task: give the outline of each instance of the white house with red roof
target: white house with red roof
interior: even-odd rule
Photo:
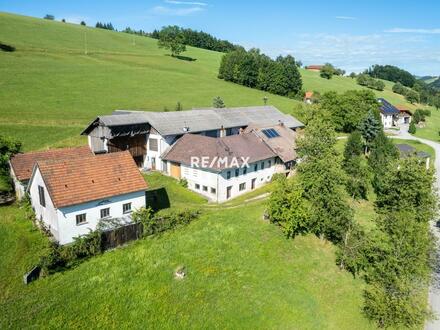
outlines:
[[[147,185],[129,152],[125,151],[94,156],[87,156],[79,158],[56,160],[40,160],[36,162],[27,188],[36,217],[51,233],[60,244],[65,244],[73,242],[74,238],[86,234],[97,229],[98,224],[112,219],[119,219],[120,223],[131,223],[131,212],[146,205],[145,193]]]

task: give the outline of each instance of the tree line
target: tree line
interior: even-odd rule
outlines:
[[[341,160],[336,150],[336,133],[324,109],[312,109],[304,135],[297,143],[298,153],[302,160],[296,176],[288,179],[283,176],[276,177],[276,186],[270,197],[267,212],[271,221],[281,227],[285,235],[292,238],[301,234],[312,234],[332,242],[337,247],[336,262],[339,267],[363,278],[365,282],[363,312],[380,327],[420,327],[430,315],[427,308],[426,295],[432,269],[433,243],[428,223],[435,218],[436,200],[433,190],[433,171],[426,169],[423,162],[414,157],[399,159],[398,151],[393,144],[384,134],[377,109],[370,110],[349,137]],[[378,217],[370,220],[376,225],[368,231],[355,220],[354,212],[349,203],[350,197],[357,199],[367,199],[372,188],[376,195],[375,207]]]
[[[385,83],[379,79],[375,79],[370,76],[366,74],[359,74],[356,78],[357,83],[362,86],[365,86],[372,89],[380,91],[383,91],[385,87]]]
[[[107,23],[97,22],[95,26],[97,28],[105,29],[109,30],[114,31],[115,29],[112,24],[111,22]]]
[[[183,44],[199,48],[221,52],[228,52],[239,49],[242,49],[242,47],[234,44],[226,40],[219,39],[206,32],[193,30],[189,28],[183,28],[176,26],[172,26],[181,36],[182,42]],[[164,30],[168,30],[171,26],[166,26],[159,30],[154,30],[149,36],[156,39],[161,39],[161,34]]]
[[[225,80],[249,87],[258,89],[283,96],[294,97],[301,94],[302,84],[302,80],[298,68],[298,64],[292,56],[288,55],[284,57],[280,56],[274,60],[262,53],[257,49],[254,48],[248,51],[242,49],[234,50],[222,56],[218,77]]]
[[[395,66],[389,65],[374,65],[363,72],[371,77],[391,81],[396,83],[398,82],[407,87],[413,87],[417,79],[409,72]]]

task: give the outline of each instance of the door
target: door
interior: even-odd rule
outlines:
[[[226,199],[229,199],[231,196],[232,186],[228,186],[227,188]]]
[[[253,178],[251,181],[251,190],[255,189],[256,178]]]
[[[151,159],[151,168],[152,170],[156,170],[156,159],[157,158],[153,157]]]
[[[170,173],[172,177],[179,179],[181,178],[181,171],[180,164],[175,163],[171,163],[170,166]]]

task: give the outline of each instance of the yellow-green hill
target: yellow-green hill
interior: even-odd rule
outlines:
[[[43,148],[48,146],[84,143],[79,134],[84,126],[97,115],[110,113],[115,109],[138,109],[161,111],[166,107],[172,111],[179,100],[185,109],[211,106],[213,97],[221,95],[227,106],[243,106],[263,104],[263,97],[267,95],[270,103],[287,113],[298,115],[298,101],[241,86],[218,79],[217,74],[222,53],[189,47],[185,55],[196,61],[181,60],[168,56],[166,51],[159,49],[154,39],[77,25],[9,14],[0,12],[0,42],[17,48],[14,52],[0,52],[0,132],[23,139],[25,150]],[[352,78],[338,77],[328,80],[319,77],[319,73],[301,70],[305,90],[327,91],[332,90],[342,91],[361,88]],[[386,90],[377,94],[399,104],[405,103],[402,97],[391,92],[392,83],[387,83]]]

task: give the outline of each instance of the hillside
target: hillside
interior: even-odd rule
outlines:
[[[70,24],[4,13],[0,13],[0,43],[15,47],[15,52],[0,51],[0,132],[15,136],[23,141],[25,150],[84,143],[84,139],[78,135],[86,124],[97,115],[110,113],[115,109],[141,109],[161,112],[164,108],[173,109],[179,100],[185,109],[211,106],[213,97],[220,95],[228,106],[245,106],[263,104],[263,97],[267,95],[270,103],[287,113],[298,115],[298,101],[233,84],[217,79],[217,72],[222,54],[190,47],[184,55],[194,60],[190,61],[181,60],[168,56],[166,51],[157,48],[157,41],[149,38]],[[327,91],[332,90],[342,91],[362,88],[352,78],[338,77],[328,80],[319,77],[319,73],[301,70],[305,90]],[[392,83],[386,82],[386,91],[376,93],[400,105],[406,103],[402,97],[391,92]]]

